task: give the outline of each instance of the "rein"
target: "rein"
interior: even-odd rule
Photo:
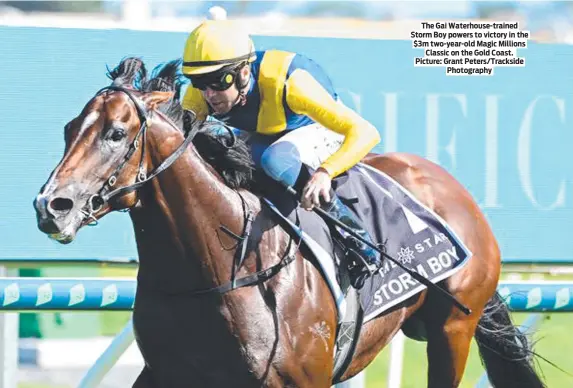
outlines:
[[[127,88],[112,84],[97,91],[96,96],[108,91],[119,91],[125,93],[135,105],[140,123],[140,127],[126,154],[109,178],[105,182],[97,194],[92,195],[80,211],[84,214],[84,219],[94,220],[87,225],[97,225],[96,213],[113,198],[124,195],[140,188],[172,165],[185,151],[196,135],[201,131],[202,127],[195,126],[185,134],[184,140],[173,153],[166,158],[157,168],[147,175],[143,165],[145,153],[146,136],[150,121],[149,113],[139,99]],[[246,286],[266,281],[277,274],[283,268],[293,261],[302,241],[302,236],[298,236],[298,241],[295,250],[292,250],[293,239],[289,238],[289,243],[284,255],[276,265],[238,279],[234,277],[246,259],[247,247],[254,219],[252,212],[247,210],[246,202],[241,194],[237,192],[242,202],[244,216],[244,228],[241,236],[236,235],[225,226],[221,224],[220,229],[239,242],[233,262],[231,281],[220,286],[192,291],[186,294],[199,295],[215,292],[222,294]],[[141,145],[142,149],[136,180],[133,184],[112,190],[116,183],[118,176],[135,152]],[[226,148],[232,148],[235,144],[236,138],[232,129],[224,125],[225,129],[230,133],[232,140],[231,145],[225,145]],[[178,130],[174,123],[166,117],[167,122],[174,128]]]

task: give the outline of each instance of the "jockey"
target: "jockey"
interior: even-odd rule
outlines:
[[[283,184],[301,190],[301,206],[307,210],[319,206],[365,239],[372,241],[352,211],[331,190],[331,180],[353,166],[369,153],[380,140],[379,133],[374,126],[340,102],[328,76],[318,64],[300,54],[276,50],[256,51],[250,36],[228,21],[209,20],[204,22],[191,32],[186,41],[183,56],[182,73],[192,84],[187,88],[182,104],[184,109],[193,111],[198,119],[205,120],[214,118],[248,134],[254,161],[268,176]],[[357,284],[361,287],[366,277],[381,267],[382,261],[378,252],[354,238],[348,236],[353,249],[369,263],[368,270],[363,268]]]

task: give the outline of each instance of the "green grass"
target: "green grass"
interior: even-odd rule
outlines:
[[[534,351],[573,375],[573,337],[570,333],[573,328],[573,314],[563,313],[555,313],[553,314],[542,314],[542,318],[537,324],[533,331],[529,331],[529,338],[533,343]],[[426,386],[427,376],[426,343],[406,339],[404,350],[404,357],[402,379],[402,388],[416,388]],[[390,348],[386,347],[370,365],[366,371],[367,388],[385,388],[387,384],[387,378],[390,355]],[[484,371],[481,364],[476,343],[472,341],[469,359],[460,388],[474,388]],[[573,387],[573,377],[567,375],[539,358],[538,368],[541,372],[548,387]],[[557,275],[526,274],[521,276],[522,280],[572,280],[571,275]],[[530,313],[512,313],[512,317],[516,325],[521,325]],[[508,273],[502,273],[502,280],[508,279]]]
[[[573,314],[556,314],[543,314],[543,318],[531,334],[531,338],[534,342],[534,350],[539,354],[568,372],[573,374],[573,336],[569,335],[573,327]],[[404,351],[404,359],[402,381],[402,388],[417,388],[426,386],[427,363],[424,343],[406,339]],[[382,351],[366,371],[367,388],[386,388],[390,351],[389,347]],[[484,370],[481,365],[475,341],[472,341],[472,347],[467,367],[460,388],[474,388]],[[573,387],[573,378],[565,374],[542,360],[539,360],[539,368],[543,373],[548,387]],[[528,314],[524,313],[514,313],[513,316],[516,324],[521,324]]]
[[[573,327],[573,314],[557,313],[553,314],[545,314],[533,333],[532,339],[535,343],[534,350],[560,367],[573,374],[573,336],[569,335]],[[130,312],[101,312],[75,313],[60,313],[59,318],[62,322],[59,329],[51,320],[57,320],[58,315],[51,313],[42,314],[44,320],[50,322],[49,336],[86,337],[97,335],[116,335],[123,327],[130,317]],[[406,339],[402,381],[402,388],[416,388],[426,386],[426,372],[427,364],[425,350],[425,343]],[[386,388],[390,348],[386,347],[366,370],[367,388]],[[477,345],[473,342],[466,370],[460,388],[474,387],[483,372],[477,351]],[[132,269],[102,268],[93,273],[57,270],[57,273],[43,274],[43,276],[72,276],[135,277],[136,270]],[[540,359],[539,366],[545,376],[547,386],[559,388],[564,387],[573,387],[573,378],[556,369]],[[528,313],[514,313],[512,315],[516,324],[521,324],[527,317]],[[20,384],[18,388],[64,388],[37,384]],[[546,275],[544,279],[559,280],[571,280],[570,276],[552,276]],[[526,275],[522,280],[539,279],[539,275]],[[508,276],[503,273],[503,279]]]
[[[573,336],[569,335],[573,327],[573,314],[561,313],[545,314],[531,334],[531,338],[534,342],[534,350],[542,356],[553,362],[560,367],[573,374]],[[426,386],[426,371],[427,365],[425,349],[425,343],[407,339],[404,351],[405,356],[403,367],[403,388],[417,388]],[[368,368],[366,372],[367,388],[382,388],[386,387],[390,351],[389,347],[382,351],[376,359]],[[462,383],[461,388],[475,387],[484,371],[479,358],[476,342],[472,340],[472,348]],[[556,369],[541,359],[539,366],[544,375],[548,387],[573,387],[573,378]],[[102,325],[103,331],[111,335],[119,331],[130,315],[129,313],[102,313]],[[529,314],[525,313],[513,313],[512,317],[517,325],[522,324]],[[101,276],[130,276],[127,272],[114,269],[107,272]],[[545,279],[558,280],[570,280],[571,276],[552,276],[546,275]],[[539,278],[539,275],[525,275],[523,279]],[[505,273],[502,278],[507,278]]]

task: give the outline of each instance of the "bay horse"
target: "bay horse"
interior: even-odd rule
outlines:
[[[545,385],[535,370],[527,338],[512,324],[508,309],[496,292],[500,271],[500,249],[486,219],[468,191],[441,167],[420,157],[405,153],[369,154],[363,162],[391,176],[450,224],[474,255],[462,269],[439,284],[471,310],[469,316],[448,304],[428,288],[364,324],[352,359],[343,375],[333,382],[333,356],[337,318],[336,306],[325,281],[294,237],[278,224],[256,190],[256,175],[247,144],[237,137],[208,135],[209,123],[195,119],[180,107],[181,79],[178,72],[179,60],[168,62],[149,73],[139,58],[127,58],[107,74],[114,82],[98,92],[64,128],[65,147],[63,156],[33,201],[39,230],[64,245],[73,241],[81,227],[95,223],[111,211],[127,210],[132,221],[139,258],[138,283],[133,315],[135,338],[146,364],[133,387],[302,387],[325,388],[354,376],[367,367],[398,331],[415,319],[422,327],[427,344],[428,388],[458,387],[464,374],[471,340],[475,336],[489,379],[495,387],[541,387]],[[247,286],[229,289],[230,279],[250,277],[258,280]],[[244,265],[237,267],[233,265],[237,251],[243,251]],[[253,215],[249,225],[247,215]]]

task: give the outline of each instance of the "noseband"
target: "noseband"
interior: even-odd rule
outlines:
[[[149,128],[150,116],[141,100],[134,95],[131,90],[117,85],[112,85],[100,89],[96,94],[96,96],[108,91],[119,91],[125,93],[134,104],[137,112],[140,123],[140,127],[133,141],[130,145],[128,150],[119,164],[97,193],[91,196],[81,211],[84,215],[84,219],[92,220],[88,225],[97,225],[97,220],[94,214],[102,209],[105,204],[115,197],[121,196],[138,189],[172,165],[183,153],[198,132],[202,131],[200,125],[193,126],[185,135],[184,140],[180,146],[155,169],[148,176],[145,170],[144,163],[145,157],[145,148],[147,129]],[[116,183],[119,175],[138,147],[142,147],[141,156],[137,175],[135,183],[124,187],[113,189]],[[230,147],[234,146],[235,142],[235,136],[233,132],[225,126],[228,130],[232,137]],[[166,121],[174,128],[179,130],[172,121],[166,118]]]

